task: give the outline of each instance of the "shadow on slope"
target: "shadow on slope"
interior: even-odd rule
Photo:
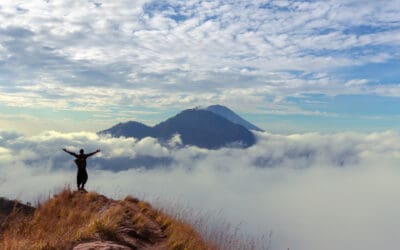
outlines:
[[[7,228],[10,222],[14,220],[19,216],[27,216],[32,215],[35,209],[35,208],[29,205],[27,205],[23,204],[16,200],[9,200],[5,198],[0,197],[0,233],[5,229]]]

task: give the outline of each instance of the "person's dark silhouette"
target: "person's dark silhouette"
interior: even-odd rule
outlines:
[[[80,148],[80,152],[79,154],[69,151],[68,150],[64,148],[63,151],[64,151],[75,157],[74,163],[75,162],[76,163],[78,171],[77,172],[77,184],[78,190],[85,190],[84,186],[88,179],[88,175],[86,169],[86,164],[87,166],[86,159],[89,157],[101,151],[99,149],[93,152],[88,154],[84,154],[84,150]]]

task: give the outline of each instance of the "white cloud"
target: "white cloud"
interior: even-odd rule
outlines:
[[[11,198],[18,197],[27,201],[33,201],[39,196],[68,184],[74,187],[75,174],[74,165],[70,156],[61,151],[62,147],[77,150],[82,147],[89,151],[99,148],[103,151],[88,162],[89,177],[88,188],[117,198],[130,194],[142,196],[151,201],[181,202],[199,211],[215,213],[217,221],[224,219],[234,225],[241,223],[241,230],[255,236],[262,232],[266,234],[273,230],[272,243],[274,249],[324,249],[328,250],[345,249],[369,249],[396,248],[398,244],[397,229],[400,225],[396,220],[400,204],[396,199],[399,186],[400,134],[396,132],[387,132],[366,134],[354,133],[320,134],[316,133],[285,135],[258,133],[258,144],[247,149],[233,149],[207,150],[194,147],[176,147],[166,144],[161,145],[154,140],[149,138],[139,141],[134,139],[105,137],[86,132],[74,133],[63,133],[50,131],[30,137],[8,132],[0,132],[0,193]],[[128,169],[119,166],[124,164],[128,167],[140,155],[172,157],[173,161],[153,169],[136,168]],[[108,168],[126,169],[118,172],[97,168],[106,163]]]

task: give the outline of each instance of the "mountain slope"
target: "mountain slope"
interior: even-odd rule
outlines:
[[[133,137],[139,139],[141,139],[145,137],[154,137],[152,127],[150,127],[144,124],[134,121],[129,121],[125,123],[120,123],[104,131],[98,132],[101,133],[108,133],[116,137],[124,136],[127,137]]]
[[[165,121],[160,123],[153,127],[149,127],[141,123],[135,122],[120,123],[108,129],[99,132],[99,134],[109,134],[115,137],[123,136],[128,137],[134,137],[140,139],[148,136],[156,138],[164,141],[169,139],[176,134],[180,134],[183,145],[192,145],[209,149],[217,149],[226,146],[234,146],[248,147],[253,145],[256,142],[254,134],[241,125],[234,123],[219,115],[207,110],[197,109],[188,109]]]
[[[195,146],[211,149],[215,149],[235,143],[241,143],[242,146],[247,147],[253,145],[255,142],[255,138],[253,134],[242,126],[233,123],[220,116],[208,111],[196,109],[190,109],[183,111],[174,117],[173,117],[155,126],[154,128],[157,138],[168,139],[177,133],[181,136],[182,143],[186,145],[197,145]]]
[[[33,215],[19,218],[9,225],[0,237],[0,249],[74,249],[78,250],[99,249],[151,249],[155,250],[168,249],[216,249],[209,245],[188,225],[152,208],[149,204],[129,196],[122,200],[114,200],[93,192],[85,193],[66,189],[60,193],[39,206]]]
[[[263,130],[252,124],[241,117],[234,112],[230,109],[224,106],[220,105],[212,105],[205,108],[205,109],[223,117],[232,122],[241,125],[246,128],[250,130],[258,131],[262,132]]]

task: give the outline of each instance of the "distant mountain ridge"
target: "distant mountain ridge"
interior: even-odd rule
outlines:
[[[108,133],[115,137],[122,137],[120,136],[129,137],[134,137],[138,139],[141,139],[145,137],[154,137],[153,128],[146,125],[142,123],[134,121],[129,121],[124,123],[119,123],[109,129],[102,131],[98,132],[102,134],[107,133]]]
[[[265,131],[263,130],[244,119],[235,113],[235,112],[228,108],[224,106],[220,105],[216,104],[218,105],[211,105],[204,109],[210,111],[223,117],[234,123],[241,125],[246,128],[250,130],[259,131],[257,132],[261,132]]]
[[[253,145],[256,141],[254,134],[245,127],[237,123],[231,121],[223,116],[209,110],[201,109],[188,109],[152,127],[146,125],[138,122],[132,121],[124,123],[120,123],[108,129],[99,132],[99,134],[110,134],[111,136],[118,137],[122,136],[127,137],[134,137],[140,139],[147,137],[152,137],[164,141],[168,140],[176,134],[180,135],[183,145],[194,145],[203,148],[212,149],[216,149],[227,146],[231,146],[248,147]]]

